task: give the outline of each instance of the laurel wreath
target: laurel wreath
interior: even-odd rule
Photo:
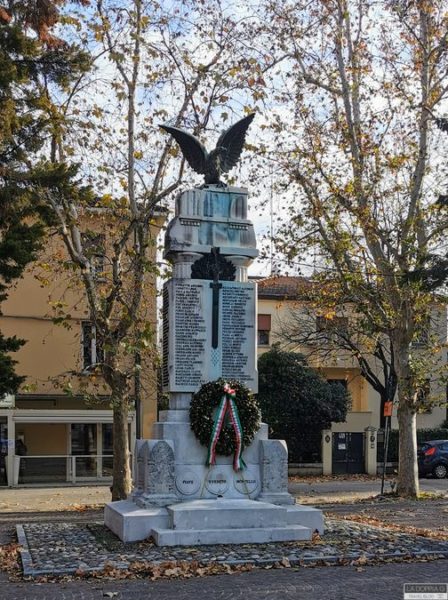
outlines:
[[[212,433],[215,413],[224,393],[223,389],[226,383],[236,391],[235,400],[243,432],[243,446],[246,447],[250,445],[261,424],[261,413],[257,401],[248,388],[242,383],[236,380],[225,380],[221,378],[213,382],[209,382],[203,385],[198,392],[193,395],[190,407],[190,425],[196,437],[202,445],[208,446]],[[224,423],[216,448],[217,454],[228,456],[234,453],[236,447],[236,443],[234,431],[230,423]]]

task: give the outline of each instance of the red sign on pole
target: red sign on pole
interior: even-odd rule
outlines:
[[[384,411],[383,413],[384,417],[390,417],[392,416],[393,406],[393,402],[389,401],[384,403]]]

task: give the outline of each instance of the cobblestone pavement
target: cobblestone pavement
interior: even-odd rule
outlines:
[[[26,514],[26,521],[30,523],[56,523],[60,522],[85,523],[102,520],[103,516],[103,510],[88,510],[80,512],[71,511],[57,512],[39,512]],[[16,524],[24,521],[24,513],[0,513],[0,545],[7,544],[16,540]]]
[[[60,583],[9,582],[5,574],[0,572],[0,596],[2,600],[103,600],[110,597],[119,600],[208,600],[317,600],[321,598],[328,600],[403,600],[403,583],[439,583],[448,581],[446,561],[435,561],[427,563],[412,563],[384,564],[380,566],[352,567],[326,567],[254,571],[245,573],[184,580],[164,580],[154,581],[140,580],[106,581],[79,580]]]
[[[302,542],[184,547],[157,547],[150,541],[133,544],[124,544],[101,523],[27,523],[17,528],[19,542],[22,546],[22,559],[24,575],[60,574],[103,570],[107,566],[118,568],[129,568],[134,563],[146,562],[155,563],[170,561],[186,561],[195,560],[203,564],[219,563],[224,564],[251,564],[259,566],[284,562],[288,565],[363,559],[398,559],[423,556],[448,557],[448,542],[383,529],[353,522],[327,519],[325,534],[310,542]]]

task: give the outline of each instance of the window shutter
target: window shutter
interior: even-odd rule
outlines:
[[[258,330],[269,331],[271,330],[271,315],[263,314],[259,314],[258,317]]]

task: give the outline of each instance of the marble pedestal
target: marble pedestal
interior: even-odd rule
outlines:
[[[158,546],[168,546],[261,543],[306,540],[310,540],[314,531],[323,532],[322,512],[309,506],[278,506],[273,504],[251,500],[235,500],[219,498],[213,500],[194,500],[171,505],[164,508],[157,507],[142,509],[130,500],[107,504],[105,512],[105,523],[122,541],[129,542],[142,540],[151,536]]]
[[[156,544],[166,546],[185,545],[252,543],[304,540],[310,539],[314,531],[324,532],[322,511],[306,506],[296,505],[294,499],[287,491],[287,449],[284,441],[267,439],[267,426],[263,424],[250,447],[245,449],[244,454],[247,469],[240,473],[233,473],[231,457],[218,456],[216,465],[211,468],[205,466],[207,449],[199,444],[190,428],[187,410],[170,410],[161,414],[162,420],[154,425],[154,433],[158,439],[137,441],[134,469],[135,485],[132,495],[125,501],[108,503],[105,510],[105,523],[122,541],[131,542],[153,537]]]

